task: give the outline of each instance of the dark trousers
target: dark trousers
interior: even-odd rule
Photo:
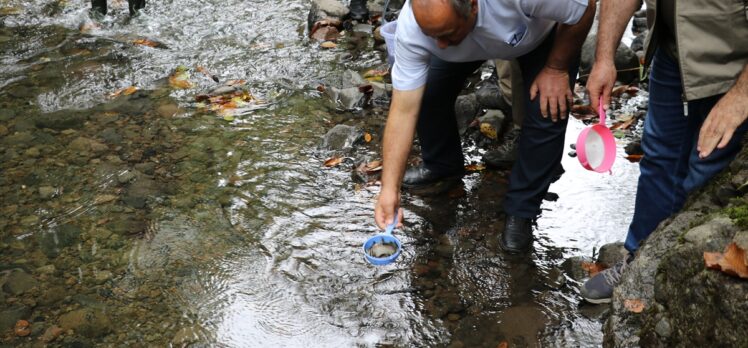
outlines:
[[[540,113],[538,97],[533,102],[529,98],[529,87],[544,66],[553,43],[554,30],[539,47],[518,59],[521,68],[524,85],[523,91],[513,91],[522,93],[527,113],[524,118],[519,142],[518,159],[514,164],[510,175],[508,191],[504,203],[504,209],[507,214],[528,218],[533,218],[539,214],[541,202],[551,182],[553,171],[560,163],[563,154],[566,119],[553,123],[550,118],[544,119]],[[417,131],[425,167],[437,173],[450,174],[463,170],[464,161],[455,114],[454,104],[459,93],[462,89],[466,78],[484,62],[452,63],[433,57],[431,63],[417,127]],[[569,84],[572,89],[576,78],[579,62],[576,58],[569,66]]]
[[[107,0],[91,0],[92,9],[101,13],[101,14],[106,15],[107,11]],[[145,0],[128,0],[129,8],[130,15],[134,15],[137,11],[137,10],[141,9],[145,7]]]
[[[715,149],[706,159],[699,159],[696,149],[700,128],[709,113],[722,95],[718,95],[688,102],[688,117],[684,112],[682,97],[682,84],[678,64],[662,50],[658,50],[655,54],[650,75],[649,91],[650,95],[648,112],[645,121],[642,142],[644,156],[640,164],[640,173],[637,190],[634,215],[625,242],[626,249],[633,253],[639,246],[663,220],[682,208],[689,193],[705,184],[708,180],[728,166],[741,149],[741,141],[748,127],[748,123],[744,123],[739,127],[726,147],[722,149]]]

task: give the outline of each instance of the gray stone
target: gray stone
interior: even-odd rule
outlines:
[[[60,316],[59,323],[64,330],[73,330],[77,333],[90,338],[94,338],[104,336],[112,331],[112,325],[110,320],[104,311],[89,309],[79,309]]]
[[[355,127],[339,124],[338,124],[329,131],[324,137],[321,147],[330,150],[343,150],[348,149],[361,140],[364,133]]]
[[[666,318],[662,317],[658,322],[655,327],[655,332],[661,337],[666,338],[670,337],[671,331],[671,327],[669,322]]]
[[[468,125],[474,120],[478,113],[480,109],[478,103],[477,98],[475,94],[468,94],[466,95],[462,95],[458,97],[455,103],[455,112],[459,130],[461,134],[466,130]]]
[[[639,79],[639,60],[635,53],[632,49],[621,43],[617,49],[615,57],[615,66],[618,71],[617,80],[623,83],[630,83]],[[580,76],[588,75],[594,62],[596,43],[596,34],[590,34],[585,41],[582,48],[580,67]]]
[[[324,12],[327,16],[338,17],[342,17],[348,14],[349,10],[343,3],[337,0],[313,0],[312,2],[316,7],[317,10]]]
[[[505,102],[500,90],[499,86],[494,83],[484,83],[475,91],[477,101],[481,108],[490,109],[497,109],[506,110],[508,107],[507,103]]]
[[[709,249],[717,248],[726,244],[730,237],[732,237],[737,229],[733,224],[730,218],[725,216],[717,216],[705,223],[691,229],[684,235],[684,239],[689,242],[694,244],[698,247]]]
[[[561,265],[561,267],[568,276],[577,281],[580,281],[589,277],[589,273],[583,266],[584,263],[590,264],[594,262],[591,258],[584,256],[574,256],[565,260]]]
[[[124,184],[128,183],[134,179],[136,178],[136,174],[132,171],[131,170],[127,170],[117,175],[117,179],[120,184]]]
[[[54,187],[48,186],[41,186],[43,187],[39,187],[38,191],[41,198],[44,199],[48,199],[54,197],[57,192],[57,191]]]
[[[6,308],[0,309],[0,331],[5,331],[10,329],[14,327],[16,322],[23,319],[27,320],[30,319],[31,313],[31,309],[28,307],[20,305],[15,305],[7,307],[2,306]]]
[[[58,228],[45,231],[41,231],[36,234],[37,242],[42,252],[48,257],[53,258],[57,256],[61,249],[71,246],[80,241],[81,229],[77,226],[69,224],[62,224]]]
[[[20,295],[34,287],[38,285],[38,281],[34,277],[19,269],[15,269],[17,270],[13,270],[7,278],[5,283],[2,287],[3,291],[11,295]]]
[[[67,110],[62,110],[55,112],[46,114],[42,114],[35,117],[33,119],[37,127],[42,128],[48,128],[58,130],[81,128],[88,119],[87,113],[79,112],[75,112]]]
[[[341,88],[345,89],[346,88],[356,87],[357,88],[362,85],[367,85],[370,83],[363,78],[360,74],[352,70],[348,69],[348,70],[344,71],[342,75],[342,83]]]
[[[741,232],[737,232],[733,238],[733,242],[735,242],[737,246],[744,250],[748,250],[748,231],[739,231]]]
[[[608,267],[612,266],[619,261],[623,260],[627,256],[628,252],[625,248],[623,242],[617,242],[604,245],[600,248],[598,257],[597,258],[597,263],[602,264]]]

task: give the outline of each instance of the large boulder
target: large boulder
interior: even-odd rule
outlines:
[[[713,200],[714,193],[736,185],[732,178],[743,177],[748,167],[748,150],[744,150],[727,171],[705,188],[693,195],[683,211],[660,224],[638,251],[635,259],[624,272],[621,282],[614,292],[611,315],[604,326],[605,346],[624,347],[660,347],[681,346],[748,347],[748,301],[748,280],[705,267],[704,252],[723,252],[728,244],[733,243],[744,250],[748,248],[748,232],[744,231],[748,223],[748,195],[731,200],[728,206],[722,206],[725,202]]]
[[[617,49],[615,57],[615,66],[618,71],[617,80],[623,83],[630,83],[639,80],[639,59],[635,52],[623,43],[620,43]],[[580,81],[586,81],[585,76],[589,74],[594,63],[597,36],[594,34],[589,34],[582,47],[580,67]]]

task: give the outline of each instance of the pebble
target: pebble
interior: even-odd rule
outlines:
[[[0,136],[4,136],[8,134],[9,132],[7,127],[0,125]]]
[[[53,197],[56,193],[57,191],[54,187],[48,186],[43,186],[38,189],[40,197],[44,199],[48,199]]]

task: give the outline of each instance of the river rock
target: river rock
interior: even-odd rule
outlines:
[[[623,83],[630,83],[639,79],[639,60],[634,51],[623,43],[620,43],[617,49],[615,57],[615,66],[618,71],[617,80]],[[595,54],[597,36],[594,34],[589,34],[582,47],[580,67],[580,75],[583,76],[589,74],[593,66]],[[580,81],[584,80],[580,76]]]
[[[611,314],[604,327],[605,345],[619,347],[719,346],[732,347],[748,346],[748,326],[744,323],[748,314],[748,281],[705,267],[704,252],[723,252],[730,242],[743,241],[745,231],[737,223],[744,223],[745,217],[739,214],[728,217],[725,212],[745,210],[745,202],[735,200],[725,209],[714,204],[711,197],[725,182],[748,162],[748,150],[744,149],[728,170],[690,198],[683,210],[660,224],[639,249],[635,259],[627,268],[613,294]],[[644,310],[640,313],[633,313],[626,308],[626,300],[636,299],[644,304]]]
[[[604,245],[600,248],[599,253],[597,259],[597,263],[603,265],[607,267],[611,267],[619,261],[623,260],[627,256],[628,252],[625,248],[623,242],[617,242]]]
[[[24,293],[34,287],[38,285],[38,281],[35,278],[24,271],[19,269],[15,269],[8,276],[5,282],[2,287],[3,291],[11,295],[20,295]]]
[[[31,316],[31,309],[28,307],[20,305],[15,305],[9,306],[3,305],[4,309],[0,309],[0,332],[13,328],[18,320],[27,319]]]
[[[36,233],[37,242],[42,252],[48,257],[53,258],[57,256],[61,249],[71,246],[80,241],[81,230],[78,226],[70,224],[63,224],[56,228]]]
[[[334,127],[325,135],[321,146],[323,149],[339,151],[351,148],[351,147],[362,140],[363,136],[363,132],[356,127],[339,124]]]
[[[110,319],[103,311],[84,308],[67,313],[59,317],[59,324],[64,331],[72,330],[87,337],[94,338],[103,336],[112,331],[112,325]]]
[[[57,191],[54,187],[48,186],[43,186],[38,188],[39,196],[43,199],[47,199],[51,198],[55,195]]]
[[[60,111],[39,115],[32,118],[38,128],[48,128],[58,130],[81,128],[88,119],[88,115],[86,113],[67,110],[62,110]]]
[[[561,268],[569,276],[573,279],[579,281],[589,277],[589,272],[582,266],[585,264],[589,264],[594,262],[591,258],[584,256],[574,256],[567,259],[561,264]]]
[[[2,125],[0,125],[0,136],[4,136],[8,134],[9,132],[8,128]]]
[[[477,89],[475,93],[477,101],[481,108],[488,109],[496,109],[507,110],[508,106],[504,100],[504,98],[498,85],[492,82],[488,82],[483,84]]]
[[[466,130],[468,125],[474,120],[478,113],[480,109],[478,103],[476,95],[471,93],[471,94],[464,95],[458,96],[454,106],[455,110],[456,117],[458,124],[458,128],[462,134]]]

